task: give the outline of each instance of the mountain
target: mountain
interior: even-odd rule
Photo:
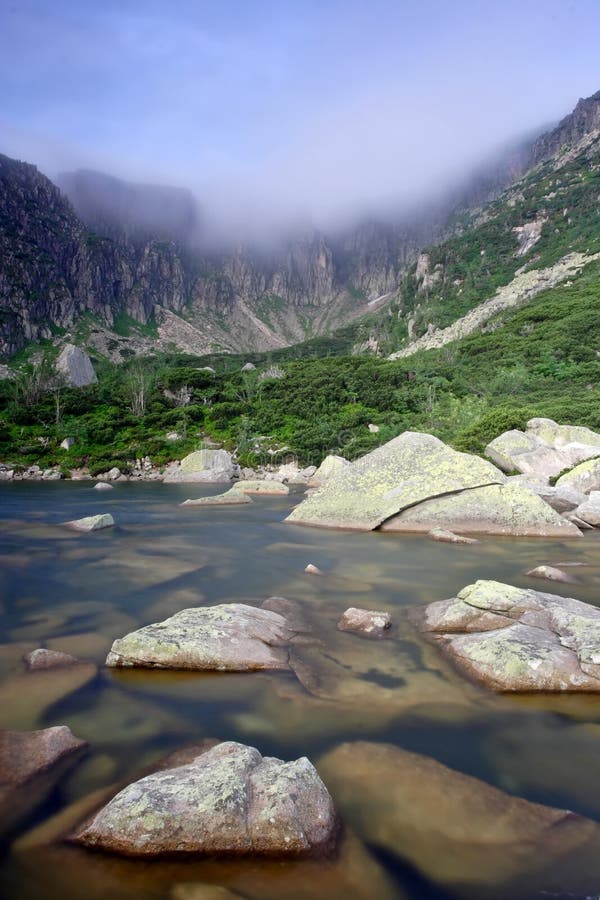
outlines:
[[[374,345],[396,351],[431,329],[442,329],[507,284],[523,266],[554,262],[571,249],[583,248],[593,238],[597,212],[594,161],[600,109],[600,93],[579,102],[575,110],[552,131],[511,148],[433,206],[394,222],[370,221],[331,235],[310,229],[294,233],[270,249],[248,244],[215,251],[202,242],[203,220],[190,193],[154,185],[135,185],[94,172],[82,171],[61,176],[59,189],[33,166],[0,156],[0,355],[10,356],[27,342],[59,337],[64,332],[98,353],[118,359],[175,346],[190,353],[251,351],[283,347],[361,320],[374,321]]]
[[[117,238],[124,237],[138,242],[152,239],[174,241],[184,245],[195,239],[200,229],[200,216],[194,196],[187,190],[153,184],[133,184],[100,172],[89,170],[79,170],[58,175],[57,185],[70,201],[77,215],[89,230],[107,237]]]

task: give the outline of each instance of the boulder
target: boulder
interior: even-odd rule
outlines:
[[[44,670],[79,664],[79,660],[69,654],[60,651],[56,651],[43,648],[39,648],[27,654],[24,658],[25,665],[29,671]]]
[[[99,481],[94,485],[94,489],[99,490],[110,490],[114,489],[114,486],[108,483],[109,482]]]
[[[382,524],[381,531],[412,532],[430,531],[434,526],[453,531],[484,534],[502,534],[518,536],[580,537],[580,532],[573,523],[567,521],[532,491],[514,484],[484,486],[428,500],[404,510]]]
[[[576,580],[560,569],[546,565],[541,565],[530,570],[525,573],[526,576],[544,579],[564,583],[572,583]]]
[[[385,632],[391,628],[392,622],[391,617],[388,613],[355,608],[351,607],[346,610],[337,624],[337,629],[341,631],[348,631],[369,637],[379,637],[383,636]]]
[[[114,526],[114,520],[111,514],[99,514],[82,518],[77,520],[73,520],[63,523],[68,527],[74,530],[85,532],[94,531]]]
[[[242,366],[241,371],[244,372],[255,371],[256,367],[253,363],[249,362]]]
[[[182,506],[210,506],[241,505],[248,504],[252,502],[249,496],[245,493],[239,490],[235,486],[225,492],[220,494],[199,498],[191,499],[187,499],[180,504]]]
[[[234,489],[245,494],[285,495],[289,494],[289,488],[285,483],[272,480],[240,480],[234,484]]]
[[[346,823],[370,846],[381,849],[448,889],[453,897],[494,898],[531,897],[556,888],[573,887],[593,886],[600,878],[600,825],[566,810],[553,808],[511,796],[483,781],[449,768],[434,759],[390,745],[362,741],[342,744],[318,761],[318,770],[334,796]]]
[[[428,536],[434,541],[458,544],[473,544],[478,543],[477,539],[455,534],[454,532],[438,527],[428,532]]]
[[[202,483],[212,483],[229,482],[235,473],[235,468],[231,454],[224,450],[209,448],[192,452],[182,459],[179,466],[168,470],[164,479],[165,483],[197,482]]]
[[[295,633],[285,618],[278,613],[241,604],[231,603],[214,606],[185,609],[162,622],[146,626],[114,642],[106,660],[107,666],[240,671],[268,669],[288,670],[288,646]]]
[[[455,598],[430,604],[424,611],[416,611],[415,616],[422,630],[430,635],[460,671],[493,690],[507,692],[600,692],[600,609],[580,601],[491,581],[478,581],[462,589]]]
[[[342,468],[294,509],[286,521],[296,523],[357,530],[372,530],[403,509],[435,496],[469,487],[505,482],[505,476],[490,463],[476,457],[454,451],[432,435],[409,432],[405,432],[372,452]]]
[[[534,418],[527,423],[526,431],[510,430],[495,438],[486,448],[486,455],[505,472],[517,471],[525,474],[544,477],[548,479],[590,458],[600,456],[600,435],[584,427],[562,426],[549,419]]]
[[[76,346],[71,344],[67,344],[58,357],[56,363],[56,371],[62,375],[69,386],[74,387],[83,387],[88,385],[97,383],[97,377],[92,366],[89,356],[82,350]]]
[[[261,604],[261,608],[273,611],[283,616],[286,620],[290,628],[297,632],[311,632],[311,626],[304,614],[301,606],[297,601],[288,599],[284,597],[273,596],[268,598]]]
[[[313,564],[309,563],[305,568],[304,571],[307,574],[321,576],[325,574],[322,570]]]
[[[576,493],[588,494],[592,491],[600,490],[600,459],[593,458],[582,463],[572,469],[560,477],[556,482],[556,490],[562,490],[568,489]]]
[[[326,456],[310,478],[310,484],[317,486],[324,484],[327,480],[350,464],[348,460],[340,456],[332,455]]]
[[[337,824],[333,802],[315,769],[306,757],[290,762],[263,756],[254,748],[233,742],[224,742],[200,754],[190,763],[154,773],[124,788],[76,834],[73,840],[85,846],[128,856],[153,857],[166,855],[217,854],[283,856],[303,856],[330,850],[334,844]]]
[[[573,511],[573,515],[582,520],[590,526],[595,527],[600,527],[600,491],[591,491],[587,500],[579,506]]]
[[[508,477],[507,483],[528,489],[537,495],[556,511],[562,514],[571,512],[585,500],[585,494],[564,483],[559,486],[558,481],[555,486],[551,486],[545,481],[532,476],[518,475]]]
[[[455,451],[432,435],[407,432],[340,470],[296,507],[285,521],[294,523],[359,530],[371,530],[382,526],[382,530],[420,532],[437,527],[464,532],[534,535],[579,536],[579,530],[571,523],[567,522],[532,492],[518,486],[508,486],[506,476],[490,463],[477,457]]]
[[[0,833],[6,833],[34,808],[42,803],[60,778],[87,744],[75,737],[67,726],[57,726],[37,731],[0,731]]]

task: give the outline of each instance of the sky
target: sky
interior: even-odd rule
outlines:
[[[382,209],[400,208],[444,188],[500,145],[559,120],[580,98],[600,90],[600,2],[596,0],[269,0],[138,0],[0,0],[0,152],[31,162],[49,176],[78,167],[96,168],[128,179],[188,186],[197,193],[206,209],[226,223],[307,219],[325,225]]]

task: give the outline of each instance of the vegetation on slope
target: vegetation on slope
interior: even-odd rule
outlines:
[[[321,339],[271,354],[253,355],[254,371],[240,371],[249,357],[220,356],[203,359],[173,354],[141,359],[119,367],[103,361],[97,364],[99,384],[83,389],[62,388],[43,367],[24,366],[18,378],[0,382],[0,461],[15,466],[60,464],[66,469],[86,464],[94,474],[115,465],[127,470],[135,459],[148,455],[156,465],[187,454],[208,437],[236,450],[242,463],[251,465],[296,456],[301,463],[317,463],[329,451],[355,458],[406,429],[430,431],[460,449],[481,453],[488,441],[506,428],[521,427],[531,416],[548,416],[563,422],[600,427],[600,265],[591,265],[573,282],[542,294],[527,306],[489,322],[487,333],[394,362],[370,356],[328,355],[347,351],[347,338]],[[67,435],[76,439],[70,451],[61,450],[59,444]],[[181,436],[175,441],[165,439],[174,430]],[[379,432],[369,432],[368,424],[378,425]],[[201,369],[212,364],[216,373]]]

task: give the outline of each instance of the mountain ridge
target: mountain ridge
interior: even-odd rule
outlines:
[[[117,359],[178,345],[188,352],[239,352],[280,347],[332,331],[372,312],[372,305],[379,297],[391,300],[391,317],[403,320],[409,334],[418,337],[419,321],[435,296],[441,276],[435,248],[477,228],[477,216],[494,216],[493,207],[481,206],[482,198],[498,197],[505,188],[548,159],[593,139],[600,127],[600,92],[582,101],[552,130],[512,149],[495,168],[473,175],[472,182],[410,221],[396,223],[369,221],[331,236],[311,229],[270,249],[240,245],[228,251],[206,252],[172,239],[197,227],[189,194],[179,189],[134,185],[91,172],[101,186],[83,202],[91,173],[80,173],[76,183],[82,220],[67,197],[32,165],[0,156],[0,355],[7,357],[27,343],[80,332],[83,321],[89,348]],[[537,212],[517,198],[500,234],[483,237],[506,246],[507,254],[514,239],[506,228],[525,236],[537,228]],[[146,230],[146,222],[165,210],[170,225],[161,233]],[[98,193],[107,179],[113,186],[113,203],[98,209]],[[446,290],[440,302],[446,307],[466,304]],[[486,277],[470,292],[480,301],[486,299]],[[125,334],[114,330],[125,319]],[[62,176],[63,191],[69,185],[69,176]],[[434,248],[426,258],[422,253],[429,244]]]

